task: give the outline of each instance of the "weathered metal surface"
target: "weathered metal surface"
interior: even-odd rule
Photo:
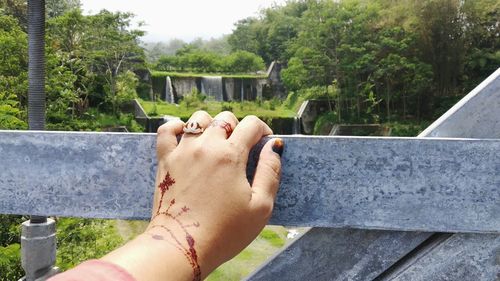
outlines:
[[[0,132],[0,213],[47,215],[106,218],[147,218],[150,214],[155,172],[155,139],[154,135],[138,134],[104,133],[66,133],[46,132],[4,132]]]
[[[500,140],[459,140],[400,138],[302,137],[284,137],[286,145],[283,157],[282,181],[271,223],[288,225],[431,231],[500,232],[500,188]],[[153,190],[155,146],[154,135],[132,134],[18,132],[0,132],[0,213],[94,217],[131,219],[136,218],[145,219],[149,217]]]
[[[451,137],[474,138],[493,138],[500,139],[500,67],[491,75],[431,125],[418,136],[425,137]]]
[[[450,238],[444,239],[435,246],[421,250],[417,255],[402,262],[394,269],[379,280],[496,280],[500,280],[500,235],[481,235],[455,234]],[[418,136],[496,138],[500,138],[500,67],[482,83]],[[496,198],[500,203],[500,198]]]
[[[489,234],[455,234],[432,248],[430,252],[411,260],[405,264],[401,271],[396,271],[388,276],[378,279],[381,281],[389,280],[398,281],[425,281],[429,280],[438,281],[469,280],[492,280],[490,281],[500,280],[500,235]]]
[[[311,280],[324,281],[341,280],[358,281],[371,280],[377,276],[409,251],[420,244],[423,233],[417,232],[407,232],[372,230],[339,229],[323,228],[313,228],[287,247],[278,255],[262,266],[262,270],[257,269],[254,274],[247,277],[248,280]],[[317,245],[321,245],[321,250],[317,250]],[[352,243],[356,240],[360,243]]]
[[[500,138],[500,131],[498,127],[500,119],[499,109],[500,97],[500,68],[491,75],[445,114],[418,136],[421,137],[432,137],[437,136],[450,137]],[[351,260],[349,254],[326,246],[323,242],[307,243],[302,241],[320,241],[321,235],[313,228],[304,234],[302,238],[296,241],[286,249],[279,253],[255,272],[252,276],[259,276],[250,280],[277,280],[281,274],[288,274],[292,276],[304,276],[311,275],[320,270],[326,275],[330,274],[332,280],[343,280],[336,277],[342,275],[343,269],[339,267],[336,261],[332,260],[321,267],[302,267],[297,263],[288,262],[290,248],[293,248],[294,259],[303,261],[306,257],[302,254],[306,252],[311,256],[315,257],[320,255],[331,256],[344,256],[344,260],[351,262],[353,269],[356,269],[361,280],[371,280],[370,274],[365,277],[366,269],[378,263],[377,258],[363,266],[356,266],[356,260]],[[395,261],[400,260],[415,248],[413,244],[416,238],[422,243],[431,237],[432,233],[421,233],[412,240],[405,237],[394,237],[393,243],[399,245],[397,249],[384,250],[384,245],[377,240],[366,245],[365,240],[372,241],[370,237],[374,231],[352,230],[354,234],[349,239],[357,252],[362,252],[368,248],[379,249],[375,254],[386,255],[392,253],[391,260]],[[490,239],[483,237],[483,243],[493,248],[500,249],[500,243],[491,243]],[[341,243],[344,238],[331,235],[329,242],[335,244]],[[406,261],[397,264],[398,269],[403,270],[411,267]],[[396,235],[395,232],[385,231],[377,234],[390,237]],[[491,264],[482,263],[482,267],[488,270],[492,269]],[[483,280],[475,278],[471,274],[470,278],[466,278],[461,280]],[[335,233],[335,230],[323,230],[323,232]],[[392,265],[388,262],[386,270]],[[419,250],[419,254],[424,255],[429,253],[423,253]],[[292,278],[289,280],[296,280],[301,278]],[[448,265],[454,262],[448,260]],[[484,260],[491,260],[492,256]]]

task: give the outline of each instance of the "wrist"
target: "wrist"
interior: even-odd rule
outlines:
[[[197,237],[201,236],[198,222],[192,223],[185,223],[178,219],[179,214],[175,215],[167,214],[164,213],[158,216],[154,216],[145,232],[140,235],[154,247],[154,245],[169,245],[168,255],[175,255],[178,261],[183,262],[187,268],[190,268],[191,276],[190,280],[201,280],[206,274],[202,274],[202,264],[200,254],[200,245]]]
[[[100,259],[102,260],[113,263],[121,267],[131,274],[137,281],[156,280],[195,280],[192,267],[186,261],[186,259],[182,252],[177,249],[173,244],[153,238],[152,234],[145,232],[123,246]]]

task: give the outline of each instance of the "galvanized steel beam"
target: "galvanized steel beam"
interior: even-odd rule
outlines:
[[[500,232],[500,206],[497,200],[500,196],[500,140],[461,140],[408,138],[292,137],[283,136],[286,145],[283,157],[282,181],[271,223],[287,225],[428,231],[473,232]],[[92,217],[130,219],[147,219],[150,215],[155,168],[155,134],[71,133],[2,131],[0,138],[0,213]],[[250,167],[254,166],[258,155],[255,151],[250,158]]]
[[[500,235],[492,234],[455,234],[433,245],[422,254],[411,258],[395,271],[377,280],[382,281],[427,281],[472,280],[476,281],[489,280],[493,281],[500,279]]]
[[[421,242],[423,235],[428,233],[414,232],[346,229],[313,228],[303,235],[258,269],[251,275],[246,280],[340,280],[359,281],[372,280],[397,261],[400,257],[405,255],[412,249],[418,246]],[[322,246],[318,250],[318,245]]]

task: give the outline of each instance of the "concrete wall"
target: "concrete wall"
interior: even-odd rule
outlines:
[[[310,135],[313,134],[315,122],[318,116],[322,113],[326,112],[335,107],[334,101],[330,101],[330,106],[328,100],[305,100],[301,106],[298,113],[298,117],[300,120],[301,133]]]
[[[267,78],[222,78],[222,101],[235,101],[278,98],[286,98],[286,91],[281,80],[280,74],[282,67],[281,63],[273,62],[270,66],[267,72]],[[176,77],[172,76],[171,79],[175,100],[177,102],[185,96],[191,93],[194,88],[202,93],[202,83],[203,77]],[[156,96],[165,99],[165,92],[167,81],[166,77],[157,77],[152,79],[152,88]]]
[[[198,78],[190,77],[171,77],[172,85],[176,99],[177,100],[191,93],[193,89],[196,89],[200,91],[199,83],[200,85],[200,83]],[[164,83],[166,83],[166,78],[165,81]]]

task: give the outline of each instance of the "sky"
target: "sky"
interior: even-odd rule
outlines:
[[[143,39],[146,42],[168,41],[175,38],[189,42],[196,38],[200,37],[204,39],[217,38],[225,34],[230,34],[234,28],[234,25],[238,20],[257,15],[260,9],[270,7],[277,4],[282,4],[287,0],[178,0],[174,1],[168,0],[81,0],[83,10],[87,14],[94,14],[103,9],[114,11],[131,12],[135,14],[137,21],[142,21],[146,24],[141,29],[146,31],[147,33]]]

